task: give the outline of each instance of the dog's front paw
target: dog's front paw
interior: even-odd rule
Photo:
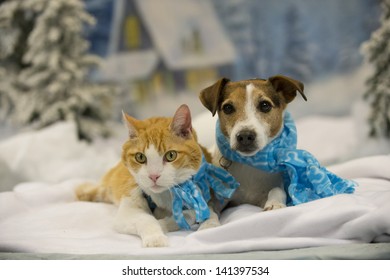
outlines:
[[[272,200],[271,201],[267,201],[264,207],[264,211],[276,210],[277,209],[285,208],[287,206],[283,203],[278,201]]]
[[[198,231],[207,229],[212,228],[214,228],[220,226],[220,223],[218,219],[208,219],[199,226]]]
[[[158,234],[154,234],[156,235],[150,235],[143,238],[142,239],[142,243],[143,247],[167,247],[169,246],[168,237],[164,235]]]

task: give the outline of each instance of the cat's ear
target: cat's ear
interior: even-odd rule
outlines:
[[[136,119],[135,119],[127,114],[122,110],[122,117],[123,121],[126,126],[128,130],[128,134],[130,139],[135,138],[136,138],[138,134],[135,125]]]
[[[190,109],[187,105],[183,104],[177,110],[170,125],[170,129],[178,136],[185,138],[189,138],[192,131],[192,126]]]

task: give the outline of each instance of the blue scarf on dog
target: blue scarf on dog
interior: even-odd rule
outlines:
[[[353,193],[356,183],[352,181],[343,179],[330,172],[325,168],[320,166],[320,164],[313,155],[306,151],[296,149],[297,139],[297,131],[293,120],[289,112],[286,112],[284,118],[284,124],[282,132],[264,148],[253,156],[242,156],[237,151],[233,151],[230,147],[229,141],[221,131],[219,121],[217,122],[216,131],[216,136],[217,144],[224,158],[228,160],[245,164],[267,172],[281,172],[283,177],[284,185],[286,191],[289,197],[288,202],[289,205],[296,205],[318,199],[344,193]]]
[[[239,185],[238,183],[230,173],[223,169],[208,163],[203,157],[201,166],[197,173],[190,179],[169,189],[173,199],[172,209],[173,217],[180,228],[189,230],[190,226],[187,222],[183,214],[183,210],[188,209],[194,209],[196,216],[196,221],[199,223],[204,221],[210,217],[210,213],[207,202],[211,199],[210,189],[214,190],[214,195],[221,201],[231,197]]]

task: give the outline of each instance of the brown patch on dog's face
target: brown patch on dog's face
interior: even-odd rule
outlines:
[[[230,133],[234,124],[241,120],[245,119],[245,113],[244,108],[246,100],[246,94],[245,87],[244,83],[235,82],[237,83],[230,82],[225,86],[221,100],[223,101],[218,105],[217,111],[221,126],[221,129],[224,135],[228,136]],[[231,111],[229,113],[229,106]]]

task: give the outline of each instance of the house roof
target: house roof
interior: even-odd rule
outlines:
[[[112,81],[131,80],[145,78],[150,75],[157,66],[161,59],[169,70],[177,70],[190,69],[229,64],[233,63],[235,59],[235,50],[233,44],[225,33],[210,2],[206,0],[133,0],[136,5],[145,26],[152,40],[154,49],[123,52],[118,52],[120,37],[122,33],[121,27],[123,19],[126,15],[126,0],[116,0],[114,10],[115,15],[109,45],[109,55],[105,59],[98,75],[100,79]],[[195,30],[201,45],[200,51],[187,51],[184,42],[192,39]]]
[[[148,50],[144,51],[137,51],[122,53],[118,53],[111,55],[104,60],[101,66],[99,73],[102,79],[112,81],[134,80],[143,78],[148,77],[157,66],[159,60],[158,56],[156,52],[152,50]]]
[[[143,20],[162,59],[169,69],[176,70],[226,64],[233,63],[235,58],[235,51],[233,45],[224,31],[210,2],[206,0],[145,0],[136,0],[137,7],[143,18]],[[201,51],[193,52],[186,51],[184,47],[184,42],[192,37],[196,31],[201,43]]]
[[[233,63],[235,56],[235,51],[233,45],[227,36],[218,20],[216,15],[210,2],[206,0],[157,0],[135,0],[139,11],[148,30],[156,48],[162,59],[169,69],[176,70],[226,64]],[[201,51],[197,52],[188,52],[183,49],[183,42],[193,35],[195,29],[201,41]]]

